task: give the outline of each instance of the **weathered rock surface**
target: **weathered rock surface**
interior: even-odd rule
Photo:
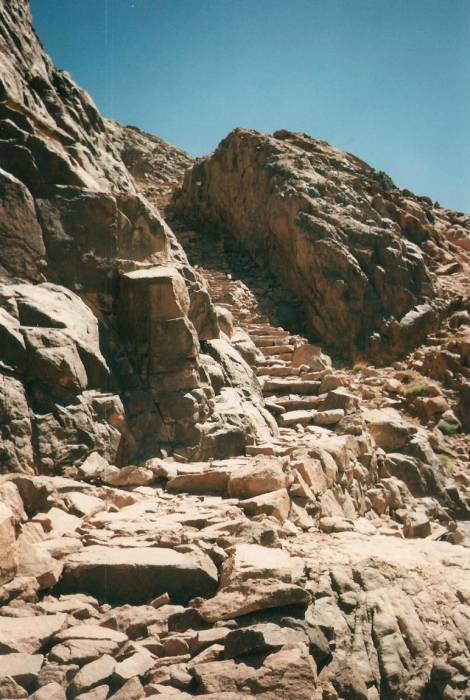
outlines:
[[[97,545],[85,548],[80,552],[69,556],[66,561],[63,582],[65,588],[88,592],[109,599],[127,601],[133,603],[144,602],[166,592],[176,599],[188,599],[196,596],[209,594],[215,590],[218,580],[216,568],[210,559],[201,552],[189,549],[184,553],[164,548],[121,547],[114,549]]]
[[[10,0],[0,8],[0,312],[0,698],[91,700],[157,698],[356,700],[467,700],[470,690],[470,495],[468,426],[469,342],[470,314],[462,308],[469,219],[400,190],[360,161],[307,137],[280,132],[271,138],[239,130],[187,178],[183,201],[196,197],[191,213],[234,234],[264,266],[259,269],[231,239],[189,231],[175,219],[176,238],[154,205],[163,206],[191,161],[185,154],[134,128],[103,121],[87,96],[49,62],[32,31],[27,3]],[[362,363],[340,367],[303,336],[301,296],[311,294],[307,318],[317,334],[348,352],[362,348],[382,360],[386,343],[392,355],[405,349],[437,318],[434,299],[448,284],[456,311],[403,362],[382,369]],[[281,237],[297,244],[286,255]],[[292,294],[291,273],[300,285]]]
[[[186,175],[183,187],[176,197],[176,209],[190,221],[206,228],[221,230],[232,237],[262,265],[268,265],[280,282],[302,300],[309,331],[337,351],[350,356],[359,351],[378,358],[402,354],[422,340],[438,323],[435,287],[419,246],[434,235],[432,207],[403,194],[362,161],[305,135],[281,131],[269,136],[238,128],[222,142],[212,156],[199,161]]]
[[[0,403],[3,414],[0,471],[48,472],[78,466],[94,450],[119,467],[134,459],[158,455],[161,448],[179,448],[208,456],[216,449],[227,424],[236,423],[239,435],[226,446],[226,454],[235,454],[257,438],[257,431],[272,429],[259,407],[247,411],[240,400],[217,404],[216,395],[203,365],[200,342],[220,337],[217,316],[202,278],[190,267],[183,251],[154,204],[143,196],[147,173],[159,171],[162,190],[174,183],[191,159],[157,139],[103,120],[89,97],[65,73],[55,68],[32,31],[29,4],[16,1],[5,3],[0,12],[2,65],[0,71],[0,219],[0,370],[4,376],[0,385]],[[168,280],[169,288],[149,304],[149,289],[156,290],[156,276]]]

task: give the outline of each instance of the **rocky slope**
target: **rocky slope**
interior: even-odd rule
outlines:
[[[33,32],[28,5],[13,1],[3,3],[0,20],[1,80],[0,125],[1,202],[0,293],[2,444],[0,448],[0,472],[15,469],[45,473],[73,467],[96,449],[113,462],[124,465],[133,458],[157,455],[162,448],[204,454],[235,454],[272,428],[262,409],[260,390],[252,380],[253,394],[246,395],[225,376],[216,396],[209,376],[215,361],[204,356],[200,342],[220,336],[217,316],[201,277],[189,266],[185,254],[157,210],[139,191],[131,173],[145,174],[145,168],[132,166],[137,132],[104,122],[89,97],[67,75],[53,66]],[[157,168],[162,182],[179,175],[189,158],[165,146],[171,157],[153,152],[147,162]],[[247,395],[253,408],[248,414],[244,406]],[[230,401],[222,392],[230,388]]]
[[[468,218],[444,210],[427,198],[399,190],[385,174],[376,171],[355,157],[305,135],[281,131],[269,136],[238,128],[220,143],[213,155],[200,161],[187,173],[182,189],[175,198],[175,208],[188,222],[229,235],[261,265],[267,265],[281,284],[300,299],[309,332],[336,352],[351,357],[363,355],[380,362],[401,356],[438,328],[443,311],[449,303],[430,269],[429,258],[434,254],[442,257],[442,240],[447,238],[466,248],[469,238]]]
[[[131,700],[138,698],[232,700],[255,696],[265,700],[461,700],[470,698],[470,443],[468,436],[469,332],[467,218],[397,189],[356,159],[306,137],[283,132],[273,137],[236,131],[208,161],[197,162],[171,207],[173,232],[154,205],[167,205],[191,161],[183,152],[139,130],[102,120],[87,96],[51,64],[34,35],[26,3],[10,0],[0,4],[1,77],[0,126],[0,263],[0,698]],[[313,244],[322,264],[313,264],[309,290],[324,291],[324,306],[311,302],[309,321],[317,332],[344,330],[343,350],[368,350],[384,361],[383,345],[366,339],[385,332],[395,354],[417,341],[428,321],[441,327],[392,366],[338,364],[303,336],[304,287],[279,270],[282,231],[294,242],[302,229],[307,253]],[[239,174],[236,156],[243,140],[251,163],[253,144],[263,164]],[[376,300],[367,319],[360,319],[361,298]],[[388,213],[368,222],[382,199]],[[272,216],[272,228],[256,229],[253,211],[261,224]],[[340,277],[358,292],[348,296],[338,283]],[[380,256],[386,283],[372,265]],[[250,229],[240,226],[242,200]],[[295,245],[288,255],[300,266]],[[351,332],[342,326],[351,312]]]
[[[123,162],[133,177],[139,189],[146,197],[150,201],[158,207],[165,204],[175,188],[183,178],[185,171],[193,165],[193,160],[187,153],[167,143],[158,137],[149,134],[133,126],[123,126],[113,120],[105,120],[108,135],[121,155]]]

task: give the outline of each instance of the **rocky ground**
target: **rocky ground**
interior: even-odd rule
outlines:
[[[194,163],[187,154],[138,129],[103,120],[86,94],[48,60],[33,32],[27,4],[9,0],[0,9],[0,371],[0,698],[81,699],[193,698],[285,700],[464,700],[470,698],[470,388],[469,217],[402,190],[358,159],[304,135],[281,131],[271,137],[238,129],[208,158]]]

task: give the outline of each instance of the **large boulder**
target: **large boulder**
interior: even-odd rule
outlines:
[[[166,592],[176,599],[187,600],[198,595],[209,595],[214,592],[217,586],[218,578],[216,567],[209,558],[195,547],[184,553],[164,548],[152,548],[138,547],[130,540],[130,547],[114,548],[98,545],[87,547],[67,558],[63,578],[63,586],[69,590],[87,591],[114,600],[121,600],[132,603],[144,602]]]

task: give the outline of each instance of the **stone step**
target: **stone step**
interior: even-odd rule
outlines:
[[[268,367],[282,367],[289,368],[292,366],[288,355],[284,355],[283,357],[269,356],[264,356],[265,358],[264,362],[260,362],[259,366],[270,368]]]
[[[250,334],[255,345],[260,348],[266,347],[266,348],[270,347],[283,346],[289,344],[289,336],[281,336],[269,335],[263,336]]]
[[[269,347],[261,347],[260,349],[263,354],[268,356],[277,355],[293,354],[294,347],[290,345],[276,345]]]
[[[313,396],[291,396],[287,397],[277,397],[269,403],[274,403],[285,411],[294,410],[307,410],[315,409],[323,402],[323,397]]]
[[[278,329],[272,326],[267,326],[263,328],[259,328],[251,326],[249,330],[251,335],[258,337],[264,337],[287,338],[290,336],[289,332],[282,329]]]
[[[311,421],[313,412],[305,410],[295,410],[280,414],[278,419],[281,426],[286,427],[299,424],[304,426],[308,425]]]
[[[272,401],[266,400],[264,405],[266,409],[272,413],[275,417],[285,412],[286,409],[275,401]]]
[[[266,395],[270,395],[275,393],[284,394],[304,394],[315,395],[317,394],[321,383],[316,381],[311,381],[291,380],[293,381],[278,379],[280,380],[264,380],[262,383],[263,393]]]
[[[268,375],[274,377],[298,377],[300,373],[300,369],[290,366],[274,365],[269,366],[262,366],[257,368],[257,376],[263,376]]]

